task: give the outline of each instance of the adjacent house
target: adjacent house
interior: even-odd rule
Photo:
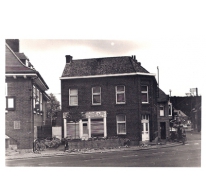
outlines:
[[[158,102],[157,109],[158,129],[158,137],[161,139],[165,139],[170,136],[170,121],[173,117],[172,111],[173,113],[172,107],[172,103],[170,101],[169,95],[166,95],[159,87],[159,97],[157,99],[157,104]]]
[[[61,78],[61,101],[63,117],[63,133],[64,137],[69,137],[73,139],[86,139],[98,137],[110,138],[114,137],[136,139],[138,142],[143,141],[145,142],[154,140],[154,132],[158,130],[157,117],[157,83],[155,78],[155,74],[150,73],[136,60],[135,56],[108,57],[87,59],[81,59],[73,60],[71,55],[66,55],[66,62]],[[72,118],[67,118],[67,115],[74,111],[83,115],[82,118],[77,121],[72,121]]]
[[[29,59],[24,54],[19,52],[19,39],[8,39],[5,44],[6,56],[6,63],[5,84],[6,90],[5,88],[6,107],[5,111],[6,125],[6,147],[16,149],[32,149],[34,140],[38,135],[37,128],[41,129],[45,125],[46,113],[46,103],[49,99],[49,97],[45,91],[49,88],[44,80],[40,74],[32,65]]]

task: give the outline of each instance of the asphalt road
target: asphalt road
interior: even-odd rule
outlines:
[[[33,167],[201,167],[201,140],[192,141],[185,145],[163,148],[154,149],[136,150],[131,150],[121,151],[111,152],[80,154],[70,154],[62,156],[44,157],[10,160],[6,160],[6,166],[10,166]]]

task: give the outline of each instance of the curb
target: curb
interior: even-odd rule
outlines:
[[[5,160],[13,160],[26,159],[43,157],[60,156],[66,156],[71,155],[84,154],[101,153],[113,152],[122,151],[136,151],[147,150],[154,149],[167,148],[176,146],[180,146],[183,144],[181,143],[172,143],[174,144],[162,145],[154,145],[154,146],[152,145],[148,147],[148,146],[144,148],[145,147],[140,148],[139,146],[137,147],[134,146],[134,147],[125,148],[121,149],[116,149],[108,150],[98,151],[100,150],[95,151],[87,152],[89,151],[81,152],[73,152],[69,153],[61,152],[57,152],[49,154],[32,154],[31,156],[25,157],[17,157],[13,156],[13,157],[6,156]]]

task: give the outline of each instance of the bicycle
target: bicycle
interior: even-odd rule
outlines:
[[[35,152],[40,153],[40,151],[44,151],[46,147],[46,145],[45,145],[43,140],[36,139],[34,143],[35,151]]]

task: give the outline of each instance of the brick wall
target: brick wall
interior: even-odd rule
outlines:
[[[119,135],[119,137],[138,138],[141,140],[141,114],[145,113],[150,115],[150,128],[151,138],[153,138],[153,132],[157,127],[156,108],[154,104],[156,104],[156,82],[153,77],[139,76],[128,76],[124,77],[117,77],[95,78],[86,79],[64,80],[61,81],[62,105],[62,112],[67,112],[71,108],[77,108],[75,107],[69,107],[69,88],[78,88],[78,108],[80,112],[93,111],[107,111],[107,133],[108,137],[117,136],[116,115],[123,112],[126,116],[126,127],[127,135]],[[126,93],[126,104],[116,104],[115,85],[124,85]],[[99,86],[101,87],[101,105],[97,106],[92,105],[92,87]],[[141,104],[141,91],[140,89],[141,85],[148,85],[149,89],[149,104]]]
[[[13,111],[8,111],[6,114],[6,134],[12,139],[11,144],[17,142],[17,148],[32,148],[32,145],[31,140],[33,136],[33,124],[31,114],[31,106],[32,102],[30,99],[31,91],[29,90],[32,86],[31,85],[31,81],[28,77],[28,79],[24,79],[23,77],[19,77],[16,79],[12,78],[6,78],[7,85],[8,89],[8,96],[15,96],[15,110]],[[14,129],[14,121],[20,121],[20,129]]]

